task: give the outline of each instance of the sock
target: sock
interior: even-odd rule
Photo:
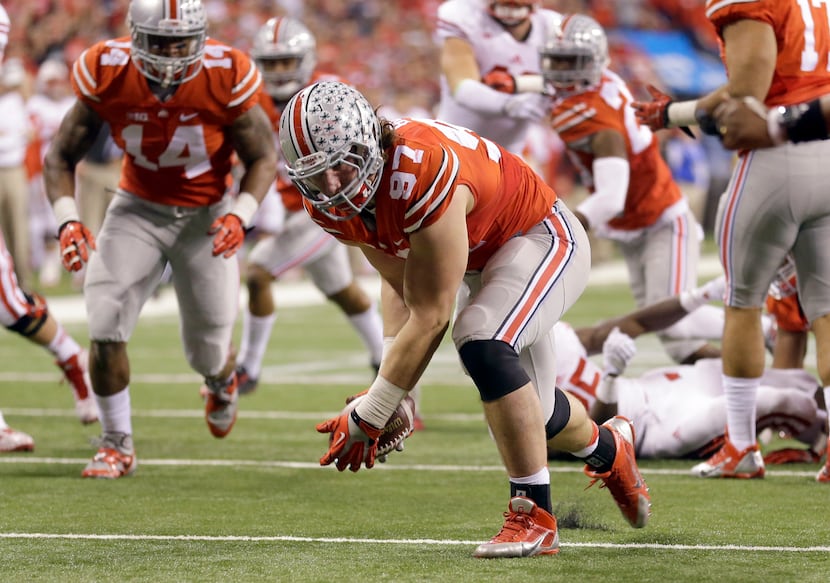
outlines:
[[[81,351],[80,345],[67,333],[60,323],[58,323],[56,333],[54,337],[48,345],[46,349],[53,354],[59,362],[64,362]]]
[[[827,386],[823,387],[823,392],[825,403],[825,411],[829,413],[830,413],[830,386]]]
[[[8,426],[3,416],[2,411],[0,411],[0,430],[8,428]]]
[[[727,414],[727,427],[729,435],[729,439],[739,452],[756,443],[756,402],[757,390],[760,384],[760,378],[744,378],[722,375],[722,382],[726,398]]]
[[[534,501],[540,507],[552,515],[552,506],[550,490],[550,476],[549,469],[545,466],[534,475],[518,478],[510,477],[510,486],[511,498],[518,496],[526,497]]]
[[[243,328],[240,348],[237,360],[237,366],[243,366],[252,378],[258,378],[261,371],[262,361],[264,357],[270,337],[271,330],[276,320],[276,313],[266,316],[253,316],[248,309],[243,312]]]
[[[131,416],[131,403],[130,399],[129,386],[115,394],[108,396],[102,396],[95,394],[95,398],[99,409],[102,433],[124,433],[130,435],[132,434]]]
[[[364,312],[348,316],[350,322],[360,336],[364,344],[370,352],[371,364],[380,364],[383,350],[383,343],[382,320],[373,302],[371,307]]]
[[[592,422],[593,426],[593,431],[591,439],[586,447],[581,450],[570,453],[579,459],[581,459],[597,473],[603,473],[611,470],[616,454],[616,443],[613,435],[609,429]]]

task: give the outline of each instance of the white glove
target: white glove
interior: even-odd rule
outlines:
[[[603,357],[604,375],[617,376],[623,372],[636,353],[636,346],[635,342],[631,337],[624,333],[620,332],[619,327],[614,327],[603,344]]]
[[[511,118],[529,120],[538,122],[545,118],[548,114],[550,110],[550,98],[544,95],[533,93],[518,93],[509,96],[505,102],[503,108],[505,114]]]
[[[700,287],[682,292],[679,297],[680,303],[687,312],[691,312],[708,303],[714,301],[722,301],[725,295],[726,282],[725,281],[725,274],[718,277],[705,283]]]

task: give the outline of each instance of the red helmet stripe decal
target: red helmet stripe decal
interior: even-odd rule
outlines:
[[[283,26],[284,26],[285,22],[284,18],[278,17],[276,20],[274,25],[272,42],[276,44],[278,40],[280,31]]]
[[[310,88],[301,92],[294,104],[294,108],[291,119],[291,127],[297,151],[300,157],[309,155],[313,152],[306,138],[302,112],[304,111],[306,101],[310,92],[314,88]]]
[[[179,17],[178,10],[178,0],[168,0],[167,5],[167,13],[166,17],[172,19],[176,19]]]

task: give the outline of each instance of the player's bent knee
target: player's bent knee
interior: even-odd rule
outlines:
[[[11,331],[15,332],[25,337],[32,337],[41,329],[48,319],[48,310],[45,301],[36,295],[24,294],[28,304],[28,311],[15,322],[6,328]]]
[[[494,401],[509,394],[530,382],[530,378],[520,365],[519,355],[511,346],[504,342],[495,340],[473,340],[462,345],[458,350],[463,365],[479,390],[482,401],[487,402]]]
[[[546,439],[550,440],[564,430],[568,424],[571,417],[571,407],[567,396],[561,389],[555,388],[555,396],[554,409],[550,418],[546,423],[545,427],[546,431]]]

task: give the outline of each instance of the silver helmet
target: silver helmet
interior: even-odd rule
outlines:
[[[354,88],[341,82],[328,81],[312,84],[294,95],[285,107],[280,120],[279,137],[289,176],[311,205],[334,220],[349,220],[366,208],[372,200],[379,185],[383,163],[383,154],[380,143],[381,135],[380,121],[366,98]],[[329,192],[326,183],[330,171],[335,172],[341,185],[335,192]]]
[[[279,101],[286,101],[294,94],[310,82],[316,63],[316,40],[308,28],[298,20],[287,17],[275,17],[268,20],[258,31],[254,39],[251,55],[262,73],[266,89],[273,99]]]
[[[603,71],[609,62],[607,37],[601,25],[591,17],[580,14],[570,14],[562,20],[560,27],[551,29],[540,52],[542,74],[545,81],[555,88],[557,95],[566,96],[594,88],[599,85]]]
[[[127,21],[130,29],[132,45],[131,50],[133,63],[147,79],[165,86],[182,84],[195,77],[201,69],[206,36],[207,22],[206,12],[201,0],[131,0],[129,7]]]

